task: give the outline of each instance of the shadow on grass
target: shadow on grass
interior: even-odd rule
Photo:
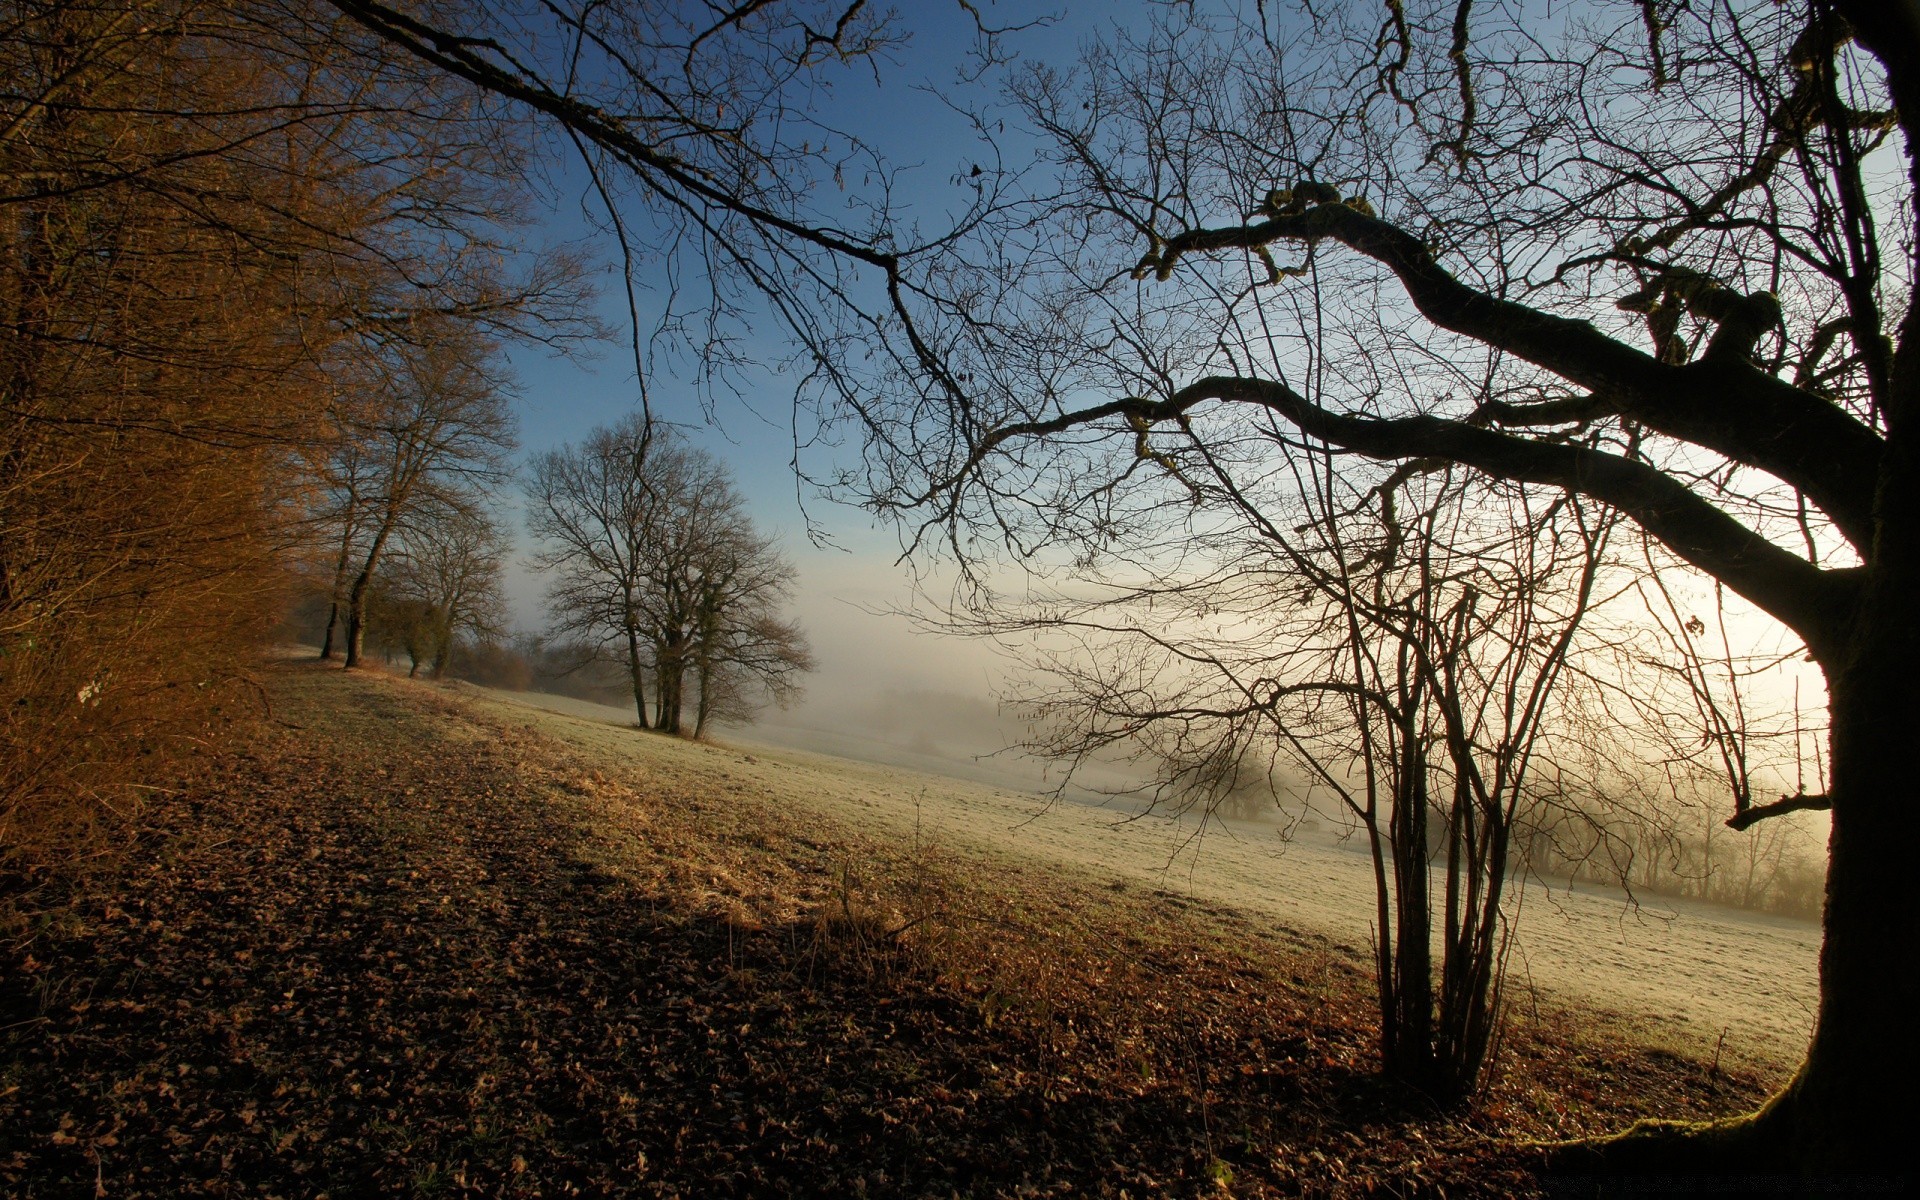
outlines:
[[[162,813],[143,852],[4,954],[0,991],[0,1190],[10,1195],[543,1195],[1007,1195],[1518,1194],[1534,1183],[1477,1121],[1439,1113],[1371,1076],[1365,996],[1351,980],[1268,973],[1172,952],[1127,956],[1123,941],[1036,945],[950,920],[905,923],[857,905],[844,881],[803,918],[762,923],[701,882],[696,816],[660,817],[626,863],[588,847],[556,787],[552,748],[512,746],[484,728],[449,732],[447,715],[390,686],[307,679],[326,703],[208,787]],[[770,825],[747,836],[774,857],[797,843]]]

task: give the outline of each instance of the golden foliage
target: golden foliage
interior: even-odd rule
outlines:
[[[146,793],[171,784],[185,749],[207,743],[234,712],[259,709],[245,675],[282,605],[282,551],[297,539],[298,491],[325,453],[329,410],[356,377],[350,364],[386,322],[407,321],[408,306],[459,305],[474,295],[473,241],[461,242],[454,217],[421,234],[436,210],[482,220],[464,169],[503,152],[458,119],[393,122],[394,98],[432,85],[393,74],[302,4],[88,1],[5,5],[0,81],[0,873],[70,855]]]

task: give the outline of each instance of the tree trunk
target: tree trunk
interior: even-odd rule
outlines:
[[[695,727],[693,736],[697,740],[703,736],[711,710],[711,662],[703,655],[698,661],[696,671],[699,696],[697,705]]]
[[[453,610],[451,604],[434,606],[429,617],[432,640],[432,659],[430,669],[430,678],[437,680],[443,679],[450,665],[453,642]]]
[[[640,727],[645,730],[649,724],[642,654],[637,630],[631,623],[626,627],[630,681]]]
[[[349,515],[342,537],[340,554],[337,559],[329,605],[328,617],[320,656],[322,660],[331,660],[335,655],[335,634],[341,618],[341,597],[346,581],[351,559],[352,540],[355,532],[353,521]]]
[[[656,669],[657,680],[656,729],[678,736],[682,731],[681,694],[682,674],[679,664],[663,657]]]
[[[335,656],[335,635],[340,619],[340,604],[337,596],[329,602],[328,616],[320,656],[321,660],[332,660]]]
[[[369,567],[357,576],[350,591],[346,624],[345,667],[350,670],[358,666],[363,655],[366,601],[373,571]]]
[[[1882,488],[1881,534],[1846,665],[1830,672],[1832,820],[1821,956],[1821,998],[1813,1040],[1801,1071],[1774,1107],[1792,1106],[1792,1155],[1796,1164],[1911,1171],[1920,1053],[1920,892],[1914,881],[1913,859],[1920,850],[1920,797],[1916,797],[1915,731],[1920,731],[1920,632],[1912,606],[1920,581],[1920,487]]]
[[[683,716],[682,705],[684,678],[686,670],[686,641],[683,636],[663,643],[659,648],[656,675],[657,682],[656,729],[678,736],[683,732]]]
[[[1820,959],[1820,1002],[1806,1058],[1790,1084],[1756,1114],[1703,1124],[1645,1121],[1617,1137],[1553,1148],[1550,1165],[1578,1173],[1711,1172],[1742,1177],[1766,1171],[1823,1178],[1875,1174],[1888,1184],[1887,1194],[1903,1194],[1898,1181],[1915,1184],[1911,1139],[1920,1115],[1916,1089],[1920,1082],[1920,892],[1912,863],[1920,848],[1920,802],[1916,802],[1915,738],[1920,722],[1920,630],[1910,604],[1920,589],[1920,488],[1883,488],[1876,552],[1847,643],[1826,666],[1829,691],[1832,820]]]
[[[350,589],[347,617],[347,633],[344,666],[349,669],[357,667],[363,654],[367,600],[373,578],[396,519],[394,508],[390,503],[385,517],[369,548],[363,564]]]
[[[1428,804],[1423,746],[1409,729],[1402,735],[1400,782],[1389,824],[1396,920],[1394,934],[1392,1015],[1382,1024],[1387,1043],[1382,1049],[1385,1073],[1431,1093],[1439,1084],[1434,1057],[1430,903],[1426,825]]]

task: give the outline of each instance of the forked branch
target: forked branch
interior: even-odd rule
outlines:
[[[1219,375],[1202,379],[1159,401],[1131,397],[1067,412],[1049,420],[1006,424],[978,443],[961,473],[970,472],[1006,441],[1046,437],[1119,417],[1132,426],[1179,420],[1199,405],[1213,401],[1258,405],[1315,439],[1381,461],[1437,456],[1499,477],[1566,488],[1618,508],[1681,557],[1716,578],[1799,634],[1817,655],[1835,649],[1855,602],[1857,583],[1851,571],[1821,569],[1779,547],[1653,466],[1586,446],[1541,441],[1456,420],[1427,416],[1381,419],[1334,412],[1311,402],[1281,382]]]

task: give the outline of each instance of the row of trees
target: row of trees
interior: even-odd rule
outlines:
[[[1820,916],[1824,878],[1819,857],[1820,831],[1809,827],[1814,818],[1805,814],[1764,823],[1748,831],[1729,831],[1719,810],[1717,790],[1709,796],[1659,780],[1643,788],[1592,803],[1573,815],[1559,808],[1522,822],[1514,838],[1528,870],[1547,876],[1623,887],[1635,894],[1698,900],[1811,920]]]
[[[371,596],[382,589],[435,608],[427,661],[444,660],[463,592],[427,566],[434,548],[480,541],[474,484],[492,483],[510,440],[498,378],[499,349],[517,342],[558,346],[598,334],[580,258],[533,243],[525,231],[539,194],[532,165],[552,150],[540,116],[397,42],[354,6],[318,0],[20,0],[0,6],[0,437],[0,872],[66,854],[170,781],[183,755],[219,742],[225,722],[258,707],[248,665],[288,598],[288,562],[327,540],[336,648],[360,656]],[[717,29],[701,53],[741,64],[757,60],[762,31]],[[420,451],[445,439],[472,443],[473,456],[424,466]],[[452,4],[435,13],[484,24],[491,10]],[[380,561],[397,545],[406,569],[383,581]],[[425,534],[467,524],[451,544]]]
[[[25,866],[44,852],[65,853],[171,779],[170,761],[214,740],[234,711],[255,706],[244,676],[285,595],[282,552],[304,540],[303,518],[338,415],[383,360],[431,341],[422,323],[484,329],[494,336],[565,334],[574,300],[554,294],[566,263],[519,249],[517,176],[528,127],[323,5],[274,0],[210,3],[193,0],[25,0],[0,6],[0,460],[0,870]]]
[[[744,720],[765,701],[787,704],[812,662],[802,631],[783,616],[796,575],[772,541],[757,532],[721,462],[638,412],[625,421],[533,459],[526,486],[529,529],[539,544],[533,562],[553,576],[547,598],[552,636],[572,649],[578,669],[605,658],[621,662],[641,725],[700,737],[714,720]],[[494,493],[507,478],[513,425],[503,383],[483,368],[489,345],[447,336],[427,347],[403,346],[392,352],[374,390],[340,411],[324,502],[314,518],[331,543],[321,657],[334,658],[338,641],[349,669],[364,659],[369,630],[389,658],[398,651],[437,678],[447,672],[457,640],[499,641],[504,633],[506,542],[490,512]]]

